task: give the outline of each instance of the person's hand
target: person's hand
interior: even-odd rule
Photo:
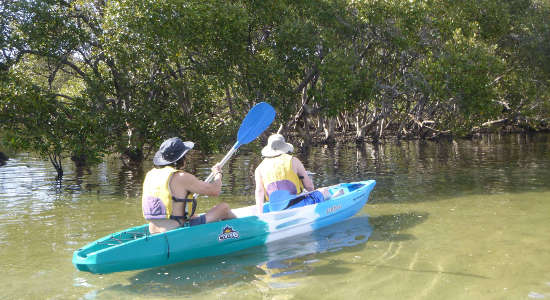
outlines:
[[[216,180],[220,179],[220,181],[222,176],[221,167],[219,163],[218,163],[211,168],[212,172],[214,175],[214,179]]]
[[[221,173],[222,171],[221,172],[221,167],[219,163],[218,163],[211,168],[213,174],[214,173]]]

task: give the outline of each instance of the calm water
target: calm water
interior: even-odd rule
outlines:
[[[1,299],[384,299],[550,299],[550,135],[534,135],[489,136],[475,140],[436,143],[416,141],[357,149],[354,144],[315,148],[301,156],[307,169],[313,172],[316,186],[363,179],[375,179],[378,183],[367,205],[353,218],[325,229],[287,241],[226,256],[193,261],[161,268],[104,275],[95,275],[76,271],[71,263],[72,252],[84,244],[115,231],[141,224],[140,190],[144,172],[122,169],[117,159],[111,159],[91,170],[76,172],[67,161],[64,182],[53,181],[55,175],[49,163],[24,154],[16,156],[0,169],[0,269],[3,275],[0,285]],[[248,144],[227,165],[222,197],[218,198],[200,198],[199,210],[203,211],[223,199],[235,207],[253,204],[253,170],[260,160]],[[187,167],[204,179],[210,167],[223,156],[203,157],[193,154],[193,162]]]

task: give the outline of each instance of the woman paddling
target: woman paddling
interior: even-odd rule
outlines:
[[[268,139],[267,145],[262,149],[261,153],[264,158],[255,171],[255,195],[257,214],[259,215],[263,213],[264,200],[270,201],[270,208],[272,211],[318,203],[335,196],[330,193],[328,188],[322,188],[315,190],[313,183],[301,161],[296,157],[291,156],[289,153],[293,152],[294,148],[291,144],[287,143],[282,135],[277,133],[271,135]],[[299,194],[300,198],[296,198]]]

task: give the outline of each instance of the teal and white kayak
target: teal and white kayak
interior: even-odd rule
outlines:
[[[311,231],[345,220],[358,212],[368,200],[369,195],[377,182],[372,180],[340,184],[331,188],[332,192],[343,188],[344,194],[316,204],[273,212],[268,212],[256,217],[254,205],[232,210],[238,218],[191,227],[180,228],[163,233],[153,235],[149,233],[147,224],[127,229],[99,239],[74,252],[72,262],[78,270],[101,274],[162,266],[199,258],[221,255],[273,242]]]

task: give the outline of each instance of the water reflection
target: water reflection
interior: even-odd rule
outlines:
[[[448,196],[467,193],[500,193],[532,190],[541,188],[548,189],[546,179],[550,174],[549,144],[550,136],[542,134],[534,136],[517,134],[504,136],[490,135],[472,140],[410,141],[382,144],[329,144],[296,153],[308,170],[316,174],[313,179],[316,186],[324,186],[356,180],[375,179],[379,182],[371,203],[435,201]],[[118,158],[110,157],[99,165],[88,169],[73,169],[70,161],[65,161],[66,172],[62,181],[55,181],[55,172],[49,163],[26,154],[17,156],[8,161],[7,165],[0,167],[0,201],[7,205],[24,205],[17,201],[39,201],[50,202],[52,197],[69,195],[76,200],[80,193],[92,193],[114,195],[130,198],[139,198],[145,171],[152,167],[149,161],[140,167],[124,167]],[[262,159],[255,150],[242,150],[226,165],[223,186],[223,195],[241,195],[253,198],[254,189],[253,172]],[[191,152],[185,169],[200,178],[207,178],[211,165],[220,160],[223,154],[215,156],[204,156],[197,152]]]
[[[537,189],[549,189],[546,180],[550,174],[548,154],[549,152],[548,135],[512,135],[506,136],[491,135],[475,140],[409,141],[398,144],[379,144],[372,146],[369,157],[369,150],[360,148],[357,149],[355,165],[358,177],[365,177],[373,173],[378,183],[372,203],[380,203],[387,202],[396,203],[434,201],[451,196],[470,194],[485,194],[527,191]]]
[[[118,183],[119,190],[116,192],[125,196],[126,197],[138,197],[140,194],[140,189],[142,185],[145,174],[143,166],[135,166],[131,168],[127,167],[121,168],[118,174]]]
[[[542,266],[549,261],[548,236],[536,229],[548,228],[548,197],[550,174],[550,134],[534,135],[484,136],[470,140],[438,141],[403,141],[399,144],[385,143],[316,146],[298,154],[309,171],[316,173],[313,179],[316,186],[366,179],[377,179],[377,185],[363,211],[371,213],[367,226],[351,230],[340,243],[334,240],[345,228],[335,224],[336,235],[317,238],[314,243],[306,239],[298,249],[282,244],[280,249],[261,248],[218,259],[211,259],[172,266],[163,271],[158,269],[100,277],[75,271],[70,260],[73,251],[80,246],[115,231],[143,223],[140,198],[143,175],[151,166],[147,161],[142,168],[125,168],[117,157],[111,157],[89,170],[74,170],[70,161],[64,161],[65,175],[62,181],[55,181],[56,173],[48,162],[27,154],[13,155],[0,170],[0,253],[3,260],[0,268],[11,275],[0,287],[7,298],[74,298],[91,290],[84,298],[105,298],[106,292],[138,298],[138,292],[150,297],[156,289],[161,294],[173,295],[172,287],[194,295],[221,287],[222,292],[256,292],[255,282],[268,289],[309,282],[307,287],[327,287],[345,295],[348,289],[340,289],[323,280],[334,273],[343,273],[363,289],[359,295],[371,296],[370,291],[381,291],[375,299],[391,299],[397,288],[404,295],[413,296],[439,284],[434,293],[454,292],[466,299],[474,294],[464,294],[463,285],[470,284],[482,298],[492,297],[484,288],[488,284],[502,288],[516,286],[521,289],[508,298],[526,297],[529,292],[522,290],[548,281]],[[260,161],[259,150],[247,146],[231,159],[225,168],[221,197],[200,198],[199,208],[204,210],[222,200],[234,207],[254,204],[253,171]],[[186,169],[201,178],[207,177],[213,164],[221,159],[223,155],[204,156],[192,151]],[[467,280],[446,277],[452,275],[493,277],[482,281]],[[33,278],[35,288],[28,288],[28,278]],[[350,222],[365,222],[364,215]],[[449,289],[446,282],[454,282],[455,289]],[[532,290],[548,295],[546,284],[546,289]],[[512,274],[521,274],[525,279],[516,279]]]
[[[279,278],[297,273],[304,272],[310,265],[315,264],[317,255],[329,255],[344,248],[357,252],[362,251],[373,231],[367,215],[360,215],[339,223],[308,234],[299,235],[293,238],[238,252],[227,256],[202,259],[143,271],[128,279],[129,285],[115,285],[107,288],[97,294],[116,292],[125,294],[134,293],[141,295],[156,294],[193,294],[221,287],[259,280],[275,288],[280,287]]]

